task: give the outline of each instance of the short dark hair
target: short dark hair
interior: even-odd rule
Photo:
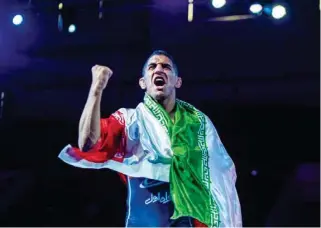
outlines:
[[[154,50],[150,56],[149,56],[144,65],[142,70],[142,74],[144,77],[145,70],[147,66],[147,64],[150,58],[156,55],[163,55],[169,58],[171,61],[173,65],[173,69],[175,74],[178,75],[178,69],[173,57],[165,51],[163,50],[155,50],[155,52]]]

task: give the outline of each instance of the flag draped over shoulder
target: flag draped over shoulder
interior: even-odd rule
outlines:
[[[211,227],[242,227],[241,211],[237,192],[235,187],[236,175],[234,164],[224,147],[213,124],[207,116],[190,104],[180,100],[176,102],[174,123],[170,118],[169,114],[155,101],[150,96],[145,95],[144,102],[139,104],[135,109],[121,109],[106,119],[102,119],[102,132],[101,139],[94,148],[85,153],[69,145],[62,150],[59,157],[68,164],[83,168],[108,168],[133,177],[143,177],[170,182],[171,197],[174,204],[174,210],[173,219],[183,216],[190,216]]]

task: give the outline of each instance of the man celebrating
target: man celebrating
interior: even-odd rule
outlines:
[[[126,227],[139,226],[165,227],[172,226],[189,227],[198,226],[221,227],[242,227],[241,211],[237,192],[235,187],[236,175],[234,164],[225,149],[212,122],[207,116],[190,104],[180,100],[176,99],[176,90],[182,86],[182,80],[178,75],[178,69],[172,57],[164,51],[154,51],[147,60],[143,68],[142,77],[139,81],[140,87],[146,91],[143,101],[134,109],[121,108],[108,118],[100,118],[100,106],[102,94],[112,74],[110,68],[95,65],[92,69],[92,83],[87,101],[79,123],[79,148],[75,148],[69,145],[62,150],[59,156],[63,161],[76,167],[96,169],[107,168],[117,171],[128,185],[128,191]]]

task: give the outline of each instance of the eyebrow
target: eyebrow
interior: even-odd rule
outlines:
[[[168,63],[159,63],[158,64],[161,64],[163,66],[169,67],[172,68],[174,67]],[[157,63],[153,62],[152,62],[148,64],[148,66],[155,65],[157,64]]]

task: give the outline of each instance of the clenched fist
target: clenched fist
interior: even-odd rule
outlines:
[[[111,69],[105,66],[96,65],[92,67],[92,88],[95,93],[100,93],[106,86],[109,80],[113,73]]]

